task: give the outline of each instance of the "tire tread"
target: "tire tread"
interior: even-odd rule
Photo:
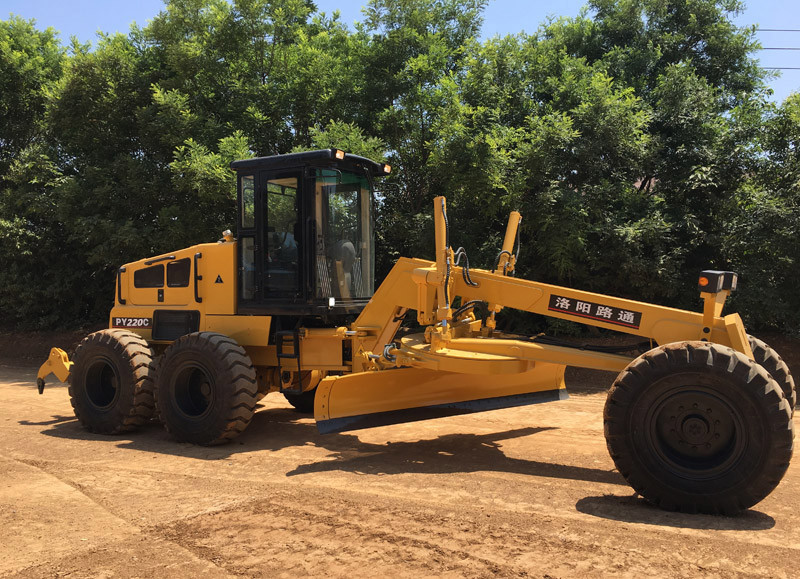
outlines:
[[[86,429],[92,432],[107,434],[117,434],[136,430],[150,420],[154,413],[153,352],[145,340],[132,332],[116,329],[106,329],[88,335],[77,347],[74,358],[75,366],[68,382],[68,391],[73,409],[77,418]],[[89,410],[83,408],[78,386],[74,383],[75,369],[85,363],[85,359],[96,348],[108,350],[117,354],[118,369],[121,381],[130,378],[132,383],[132,395],[129,400],[121,400],[121,415],[118,421],[110,426],[97,421]]]
[[[197,332],[181,337],[168,347],[159,366],[156,377],[156,405],[161,420],[167,431],[178,439],[210,446],[226,442],[241,434],[250,423],[256,408],[257,386],[255,369],[245,350],[230,337],[212,332]],[[181,431],[181,424],[169,424],[172,420],[159,400],[160,396],[165,395],[168,387],[170,364],[172,357],[187,351],[196,356],[209,360],[219,368],[219,387],[226,388],[225,392],[226,405],[218,419],[205,433],[188,435]]]
[[[770,493],[786,473],[793,448],[793,428],[789,401],[785,399],[783,391],[767,370],[733,349],[706,342],[681,342],[660,347],[643,354],[622,371],[609,391],[604,412],[604,430],[609,453],[619,472],[641,496],[665,509],[692,512],[718,513],[731,515],[754,505]],[[767,458],[759,472],[753,473],[746,488],[723,489],[715,493],[709,486],[709,492],[700,497],[694,497],[682,491],[669,492],[666,483],[650,481],[653,476],[640,464],[632,445],[627,411],[657,376],[686,370],[727,375],[742,389],[748,400],[753,400],[761,407],[767,422],[770,444]]]

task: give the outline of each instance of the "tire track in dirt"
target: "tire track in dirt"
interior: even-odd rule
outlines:
[[[754,546],[744,542],[713,539],[684,532],[662,533],[657,529],[642,533],[639,525],[621,525],[612,521],[588,520],[584,526],[556,517],[508,512],[472,512],[461,505],[446,505],[372,496],[355,491],[307,488],[292,492],[283,490],[253,503],[155,528],[156,532],[209,559],[227,561],[225,568],[231,573],[250,576],[266,575],[283,571],[292,574],[322,574],[334,564],[339,575],[366,576],[389,574],[394,576],[445,575],[451,572],[458,576],[525,576],[533,569],[548,569],[553,576],[628,574],[639,577],[657,575],[680,576],[710,575],[767,577],[782,574],[772,565],[766,565]],[[797,548],[783,548],[770,552],[777,557],[796,558]],[[643,536],[659,545],[659,557],[655,559]]]
[[[14,543],[0,543],[9,561],[27,577],[78,576],[282,576],[421,577],[551,576],[792,577],[800,546],[800,526],[794,500],[800,490],[800,466],[792,466],[777,490],[754,510],[737,519],[664,513],[635,497],[611,464],[602,436],[603,393],[582,394],[564,402],[322,437],[316,434],[313,421],[290,411],[280,399],[268,397],[243,436],[231,445],[209,449],[175,443],[154,424],[131,436],[105,437],[84,433],[71,417],[66,389],[56,387],[41,399],[17,372],[0,370],[0,391],[6,403],[0,407],[0,455],[21,458],[18,480],[0,471],[0,523],[5,530],[16,524],[23,530]],[[49,487],[59,487],[76,500],[73,507],[46,494]],[[83,528],[96,530],[89,542],[80,541]],[[117,533],[109,522],[121,519],[127,531]],[[44,521],[40,537],[25,530]],[[51,480],[24,460],[56,478]]]
[[[36,564],[28,558],[20,558],[17,545],[27,544],[25,551],[37,551],[36,547],[30,548],[31,543],[43,545],[66,561],[73,559],[82,560],[86,556],[109,550],[108,544],[118,544],[114,550],[118,555],[130,550],[128,543],[150,543],[154,540],[163,544],[152,547],[182,559],[180,576],[194,568],[208,572],[215,563],[196,559],[179,544],[167,544],[163,537],[147,535],[146,530],[135,521],[118,515],[113,505],[97,497],[92,490],[61,475],[48,462],[29,458],[8,457],[17,467],[6,464],[3,470],[6,490],[20,484],[33,494],[40,493],[49,498],[50,508],[42,505],[41,497],[33,501],[7,500],[4,492],[0,492],[0,521],[6,522],[6,532],[15,532],[15,537],[1,542],[4,548],[0,547],[0,575],[41,576],[53,577],[54,565],[59,568],[65,565],[58,560],[43,566]],[[18,510],[26,514],[24,525],[16,524],[15,516]],[[61,529],[50,529],[69,512],[74,515],[65,520]],[[77,551],[82,554],[76,558],[73,553]],[[90,526],[81,522],[91,520]],[[11,477],[16,470],[16,481]]]

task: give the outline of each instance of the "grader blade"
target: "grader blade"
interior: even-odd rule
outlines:
[[[514,374],[495,375],[454,373],[420,368],[402,368],[329,377],[323,380],[318,387],[315,402],[315,416],[319,432],[323,434],[505,408],[558,400],[569,398],[564,385],[564,365],[537,363],[533,370]]]

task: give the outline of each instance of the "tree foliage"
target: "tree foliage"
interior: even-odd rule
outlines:
[[[473,265],[492,267],[508,210],[523,212],[521,276],[680,307],[697,307],[696,275],[702,268],[733,269],[742,273],[736,305],[750,324],[796,332],[800,326],[800,297],[793,284],[799,275],[800,101],[796,94],[778,106],[767,101],[766,75],[754,58],[754,29],[738,29],[731,19],[742,7],[736,0],[591,0],[580,14],[543,23],[535,33],[479,40],[485,0],[369,0],[360,23],[351,30],[334,15],[320,14],[312,0],[171,0],[145,28],[133,27],[128,35],[100,36],[95,46],[61,45],[56,33],[16,17],[0,22],[0,309],[5,322],[36,327],[72,325],[104,318],[111,299],[115,269],[121,263],[214,238],[235,221],[230,160],[332,146],[388,162],[395,168],[380,197],[378,272],[384,275],[398,255],[432,256],[431,198],[448,195],[454,242],[467,248]],[[505,322],[528,330],[532,320],[518,316]]]

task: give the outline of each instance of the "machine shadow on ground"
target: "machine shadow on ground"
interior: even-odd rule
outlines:
[[[552,427],[526,427],[485,434],[460,433],[443,435],[436,438],[380,444],[364,442],[355,434],[345,433],[319,435],[314,420],[287,408],[269,408],[257,412],[245,433],[229,444],[215,447],[204,447],[174,441],[155,421],[138,432],[116,436],[93,434],[84,430],[74,417],[57,415],[50,420],[39,422],[20,421],[21,425],[47,427],[42,433],[52,437],[103,442],[112,440],[121,448],[207,460],[223,460],[240,453],[279,451],[286,448],[310,445],[330,451],[324,459],[305,464],[299,464],[285,473],[290,477],[322,472],[340,471],[368,475],[416,473],[432,474],[492,471],[625,486],[626,482],[616,471],[521,459],[507,456],[501,448],[501,441],[533,435],[556,428]]]
[[[616,485],[627,488],[619,493],[585,497],[576,502],[575,509],[583,514],[615,521],[685,529],[749,531],[769,530],[775,526],[775,519],[761,512],[750,509],[738,517],[692,515],[664,511],[629,493],[626,482],[618,472],[600,469],[508,457],[501,448],[502,441],[535,435],[555,427],[525,427],[484,434],[448,434],[428,439],[380,444],[363,442],[356,435],[348,433],[319,435],[312,419],[286,408],[270,408],[257,413],[247,431],[238,439],[227,445],[216,447],[202,447],[175,441],[154,422],[137,433],[112,437],[86,432],[74,417],[56,415],[50,420],[38,422],[20,421],[21,425],[50,427],[42,433],[58,438],[104,442],[113,441],[118,447],[210,461],[223,460],[240,453],[279,451],[286,448],[310,445],[330,452],[323,460],[297,465],[286,473],[287,477],[339,471],[368,476],[399,474],[448,474],[487,471]]]
[[[525,427],[484,434],[458,433],[414,441],[377,443],[362,442],[356,434],[346,433],[319,435],[313,419],[287,408],[268,408],[256,413],[247,431],[232,443],[216,447],[203,447],[174,441],[155,421],[137,433],[114,436],[88,433],[72,415],[53,415],[51,419],[35,422],[21,419],[19,425],[37,427],[44,435],[65,439],[115,443],[117,447],[209,461],[225,460],[239,453],[267,452],[302,446],[314,446],[330,452],[323,460],[296,465],[284,474],[289,477],[339,471],[368,476],[399,474],[446,474],[477,472],[500,472],[628,487],[622,476],[616,471],[508,457],[502,450],[501,442],[557,429],[553,427]],[[625,489],[616,494],[583,497],[574,506],[578,512],[595,517],[624,522],[685,529],[751,531],[769,530],[775,526],[775,519],[761,512],[750,509],[738,517],[691,515],[663,511]]]
[[[605,519],[629,523],[637,523],[686,529],[736,531],[757,531],[772,529],[776,523],[774,518],[764,513],[750,509],[734,517],[697,514],[688,514],[665,511],[647,502],[636,494],[628,494],[624,496],[612,495],[592,496],[581,499],[575,505],[576,510],[582,513]]]
[[[613,372],[573,367],[566,367],[565,376],[565,382],[568,393],[576,396],[602,393],[606,393],[614,382],[619,373]]]

